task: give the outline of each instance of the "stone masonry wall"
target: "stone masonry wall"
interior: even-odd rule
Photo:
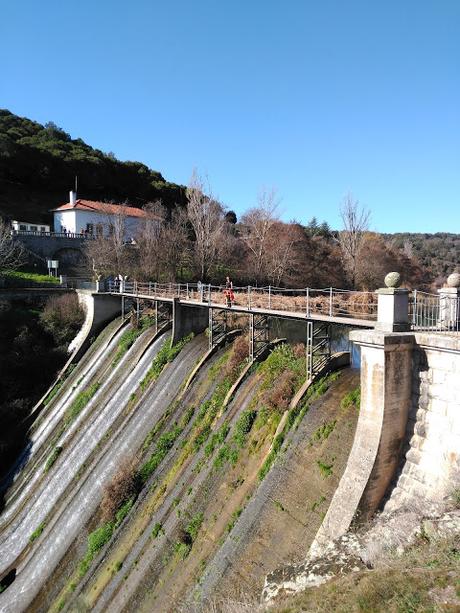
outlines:
[[[385,507],[385,511],[391,511],[406,507],[426,513],[436,512],[445,502],[454,489],[460,487],[460,336],[424,333],[415,333],[412,364],[412,404],[407,425],[406,438],[406,450],[395,486]]]

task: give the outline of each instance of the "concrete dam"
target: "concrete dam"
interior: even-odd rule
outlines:
[[[63,371],[34,409],[26,446],[2,481],[3,509],[0,518],[0,611],[138,611],[219,610],[223,602],[243,597],[257,607],[262,597],[269,601],[309,586],[309,562],[328,555],[330,544],[341,541],[356,520],[364,522],[378,510],[394,513],[416,502],[420,514],[434,512],[460,482],[460,429],[459,406],[460,338],[450,324],[458,316],[441,305],[450,330],[415,329],[417,311],[410,312],[406,291],[387,287],[373,302],[366,298],[350,310],[351,299],[328,293],[326,298],[312,295],[287,301],[285,295],[245,293],[244,303],[227,308],[213,289],[161,287],[125,286],[78,292],[87,317],[71,348],[73,353]],[[360,369],[349,367],[349,352],[335,352],[333,326],[346,325],[351,340],[360,351]]]

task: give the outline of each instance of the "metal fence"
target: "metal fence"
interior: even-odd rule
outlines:
[[[419,331],[431,331],[459,333],[460,299],[457,295],[449,295],[448,293],[432,294],[424,292],[415,289],[410,295],[409,304],[409,319],[412,330]]]
[[[233,288],[232,305],[250,311],[258,311],[289,312],[305,316],[318,315],[376,321],[377,317],[377,295],[373,292],[363,292],[343,290],[335,288],[314,289],[310,288],[288,289],[271,286],[263,287],[244,286]],[[124,293],[135,295],[154,296],[171,299],[176,298],[193,302],[227,306],[228,300],[225,287],[198,283],[176,284],[172,283],[164,284],[152,282],[110,281],[108,285],[108,291],[119,292],[121,282]]]
[[[96,282],[86,279],[88,278],[74,277],[62,277],[61,287],[72,289],[84,289],[94,291],[96,291],[97,287]]]

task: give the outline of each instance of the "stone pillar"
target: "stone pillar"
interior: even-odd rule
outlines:
[[[392,272],[385,276],[386,287],[377,290],[378,300],[378,310],[376,330],[384,332],[402,332],[410,330],[409,315],[409,290],[403,288],[399,288],[400,280],[400,275],[396,272]]]
[[[454,330],[460,330],[460,273],[452,273],[447,280],[447,287],[440,288],[438,291],[440,299],[439,302],[439,324],[443,329]]]

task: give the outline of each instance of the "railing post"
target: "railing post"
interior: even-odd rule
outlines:
[[[248,296],[248,308],[250,311],[251,307],[251,286],[248,285],[247,292],[248,290],[247,298]]]
[[[186,297],[188,301],[189,299],[189,283],[187,283],[186,286]]]
[[[447,280],[447,287],[444,287],[438,290],[439,298],[438,327],[442,330],[458,331],[460,319],[459,307],[460,285],[460,273],[452,273]]]
[[[310,304],[309,289],[307,286],[306,291],[306,316],[309,317],[310,315]]]
[[[271,287],[269,284],[269,289],[268,304],[268,308],[271,309]]]
[[[330,291],[329,308],[329,314],[331,318],[333,314],[333,289],[334,288],[330,287]]]
[[[413,292],[413,304],[412,309],[413,307],[412,320],[412,324],[415,328],[417,321],[417,292],[416,288]]]
[[[409,315],[409,290],[399,287],[401,279],[399,273],[395,272],[391,272],[386,275],[385,280],[386,287],[377,290],[378,300],[378,309],[376,329],[385,332],[401,332],[410,330]]]
[[[157,295],[157,284],[158,283],[154,282],[154,295]]]
[[[208,303],[210,306],[211,302],[211,284],[208,284]]]

